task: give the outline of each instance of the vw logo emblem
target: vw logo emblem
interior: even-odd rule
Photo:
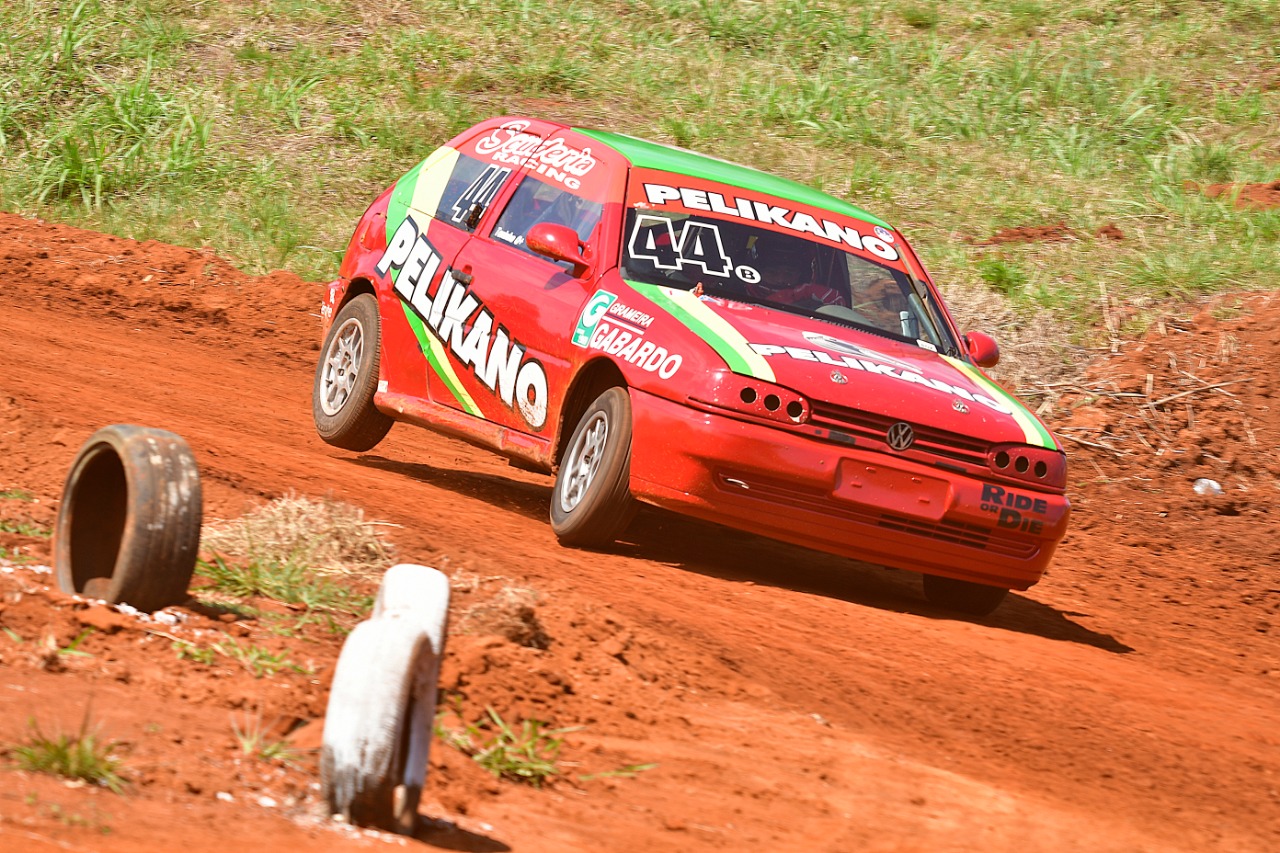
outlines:
[[[890,447],[897,451],[904,451],[910,447],[914,441],[914,432],[911,426],[905,422],[898,422],[891,426],[887,432],[887,441]]]
[[[829,375],[832,381],[837,384],[847,384],[847,379],[844,374],[838,371],[834,371]]]

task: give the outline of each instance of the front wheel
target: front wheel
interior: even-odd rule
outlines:
[[[629,491],[629,470],[632,429],[630,399],[625,388],[612,387],[600,394],[584,412],[571,436],[552,491],[550,517],[553,530],[562,544],[588,547],[605,545],[612,542],[623,532],[634,516],[637,506]]]
[[[379,443],[393,425],[393,420],[376,409],[373,402],[378,380],[380,337],[379,315],[375,296],[361,293],[347,303],[335,318],[324,343],[313,386],[313,417],[318,434],[325,442],[338,447],[359,452],[370,450]]]
[[[946,609],[973,616],[985,616],[990,614],[1003,602],[1009,591],[1004,588],[933,575],[923,575],[923,590],[925,597],[930,603]]]

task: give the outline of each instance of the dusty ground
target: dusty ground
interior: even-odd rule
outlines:
[[[1248,184],[1219,184],[1203,186],[1201,190],[1209,197],[1220,197],[1233,198],[1236,206],[1242,208],[1271,208],[1280,207],[1280,180],[1271,182]]]
[[[1043,243],[1077,241],[1083,238],[1083,233],[1066,225],[1064,221],[1053,224],[1045,225],[1029,225],[1001,228],[985,240],[969,240],[974,246],[993,246],[1011,243]],[[1094,237],[1122,242],[1125,238],[1123,231],[1113,223],[1107,223],[1094,230]]]
[[[1047,579],[981,622],[958,621],[923,604],[915,576],[819,555],[645,511],[622,546],[607,554],[559,549],[544,519],[550,483],[478,450],[401,425],[371,454],[337,452],[314,437],[308,410],[320,288],[286,275],[249,278],[208,254],[120,240],[0,214],[0,490],[24,488],[40,501],[0,500],[0,518],[51,526],[66,470],[79,445],[97,426],[124,421],[172,429],[188,439],[202,467],[208,520],[232,517],[280,493],[332,494],[392,523],[400,558],[435,565],[458,578],[457,613],[506,586],[532,589],[547,649],[530,648],[456,618],[443,680],[451,705],[473,720],[491,705],[511,721],[532,716],[566,728],[566,776],[541,790],[491,779],[465,756],[437,743],[422,812],[430,820],[416,842],[318,822],[313,756],[338,639],[315,626],[285,638],[260,619],[226,623],[187,609],[179,624],[143,623],[48,591],[49,577],[12,564],[0,577],[0,745],[23,740],[32,719],[47,733],[75,730],[88,710],[101,736],[117,740],[128,785],[123,795],[17,771],[0,758],[0,847],[6,850],[348,850],[389,845],[479,850],[1263,851],[1280,849],[1280,418],[1276,409],[1280,298],[1244,295],[1156,325],[1148,337],[1096,365],[1085,387],[1068,389],[1055,423],[1070,445],[1074,527]],[[297,667],[260,680],[242,666],[179,659],[173,638],[207,644],[228,638],[288,654]],[[232,724],[273,739],[289,731],[301,759],[288,765],[243,754]],[[48,564],[47,539],[0,533],[0,548]],[[1200,476],[1218,480],[1225,494],[1201,498],[1190,487]],[[635,777],[592,775],[652,762]]]

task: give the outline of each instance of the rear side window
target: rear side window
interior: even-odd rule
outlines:
[[[464,154],[459,154],[449,174],[435,210],[424,211],[439,220],[469,231],[473,230],[480,215],[492,202],[512,171],[511,167],[493,163],[487,163]]]

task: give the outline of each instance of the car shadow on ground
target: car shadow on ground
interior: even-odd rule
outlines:
[[[1087,629],[1068,617],[1086,615],[1060,611],[1015,591],[988,617],[967,617],[929,604],[921,595],[919,574],[834,556],[723,527],[644,505],[622,539],[610,551],[619,555],[666,564],[718,578],[781,588],[934,619],[966,620],[996,628],[1090,646],[1114,653],[1127,653],[1134,650],[1111,635]],[[353,460],[355,464],[404,476],[512,511],[543,523],[547,521],[551,484],[532,483],[504,476],[387,459],[376,455],[362,455]]]
[[[1086,615],[1061,611],[1018,592],[1012,592],[994,613],[985,617],[967,617],[930,604],[922,596],[919,574],[831,555],[688,518],[645,506],[614,550],[618,553],[672,565],[722,579],[777,587],[881,609],[909,613],[932,619],[962,620],[1050,639],[1087,645],[1120,655],[1134,650],[1109,634],[1090,630],[1069,617]]]
[[[550,480],[543,484],[525,482],[500,475],[434,466],[424,463],[392,460],[378,455],[366,454],[349,460],[360,466],[397,474],[468,497],[473,498],[502,509],[512,511],[530,518],[543,521],[547,519],[551,491]]]

